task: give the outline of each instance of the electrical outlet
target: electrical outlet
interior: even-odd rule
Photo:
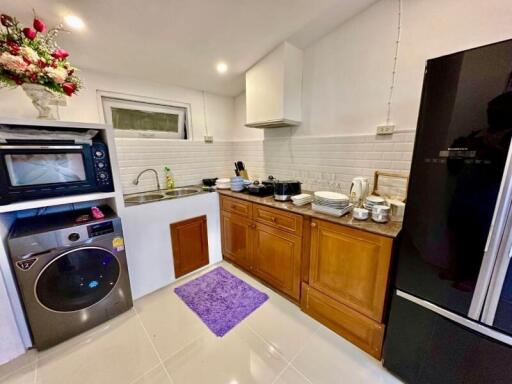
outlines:
[[[393,134],[395,129],[395,125],[391,124],[387,125],[381,125],[377,126],[377,135],[389,135]]]
[[[213,143],[213,136],[204,136],[204,142],[207,143]]]

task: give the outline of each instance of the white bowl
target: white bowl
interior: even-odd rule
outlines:
[[[353,217],[358,220],[364,220],[368,219],[369,215],[369,211],[367,209],[361,208],[354,208],[352,212]]]

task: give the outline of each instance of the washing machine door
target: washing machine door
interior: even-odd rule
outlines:
[[[89,246],[85,246],[61,253],[49,263],[45,267],[40,273],[35,284],[36,297],[40,304],[51,310],[61,312],[71,312],[87,308],[97,303],[107,296],[115,286],[119,278],[121,268],[118,260],[111,252],[104,248]]]

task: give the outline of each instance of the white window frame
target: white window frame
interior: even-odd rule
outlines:
[[[98,113],[103,123],[112,125],[112,115],[110,109],[112,107],[116,107],[128,109],[135,109],[144,111],[161,112],[167,113],[172,112],[176,112],[179,116],[179,124],[186,132],[186,139],[181,139],[182,131],[177,133],[146,130],[142,131],[123,129],[114,129],[114,136],[117,138],[141,138],[160,139],[177,140],[175,141],[193,140],[192,134],[191,113],[191,106],[187,103],[178,102],[155,98],[134,95],[108,91],[97,90]]]

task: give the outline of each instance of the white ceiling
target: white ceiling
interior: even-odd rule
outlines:
[[[40,16],[51,25],[59,24],[65,14],[75,14],[83,18],[87,26],[84,31],[60,35],[59,44],[71,52],[72,63],[80,68],[129,76],[167,84],[178,85],[233,96],[244,90],[244,72],[263,56],[285,39],[302,48],[376,1],[374,0],[84,0],[0,0],[0,11],[10,13],[26,23],[31,22],[31,9],[35,8]],[[221,76],[214,70],[218,61],[225,61],[229,66],[228,73]]]

